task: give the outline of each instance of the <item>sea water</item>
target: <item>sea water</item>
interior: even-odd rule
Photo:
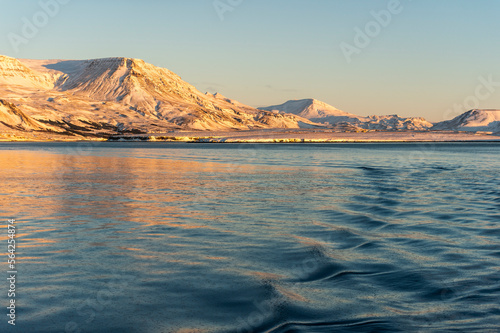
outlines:
[[[500,144],[484,143],[367,144],[194,144],[172,143],[4,143],[0,144],[0,210],[3,250],[1,295],[2,307],[0,332],[367,332],[498,331],[500,323]],[[8,219],[16,219],[16,327],[9,324],[7,228]]]

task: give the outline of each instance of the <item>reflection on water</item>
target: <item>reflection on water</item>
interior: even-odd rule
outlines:
[[[18,227],[18,331],[29,332],[309,332],[358,331],[439,331],[445,329],[496,330],[500,321],[498,306],[500,299],[500,209],[499,145],[486,144],[384,145],[216,145],[101,143],[82,150],[75,144],[9,144],[0,144],[0,214],[3,219],[16,218]],[[0,323],[0,330],[7,331],[6,322]]]

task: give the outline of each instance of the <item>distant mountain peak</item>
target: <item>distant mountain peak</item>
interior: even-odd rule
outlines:
[[[332,107],[332,106],[327,104],[327,103],[324,102],[313,98],[309,99],[304,100],[307,101],[314,105],[330,107]]]
[[[295,114],[313,121],[327,117],[331,117],[354,116],[346,112],[344,112],[328,104],[313,98],[306,98],[308,99],[291,100],[279,105],[275,105],[267,107],[261,108],[260,109],[271,111],[279,111],[285,113]]]
[[[285,113],[292,113],[318,123],[328,123],[332,125],[348,124],[354,126],[365,129],[384,130],[426,130],[433,126],[431,123],[422,118],[404,118],[397,115],[377,116],[372,116],[366,117],[356,115],[342,111],[326,103],[312,98],[297,100],[290,100],[283,104],[266,107],[261,109],[272,111],[273,110]]]
[[[500,132],[500,110],[496,109],[472,109],[458,116],[451,120],[441,122],[434,125],[433,130],[438,130],[470,131],[499,132]]]

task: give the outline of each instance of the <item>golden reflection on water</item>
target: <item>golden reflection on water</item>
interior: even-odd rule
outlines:
[[[217,163],[128,157],[86,156],[16,150],[18,151],[0,151],[0,164],[2,189],[0,193],[0,211],[4,217],[17,219],[18,227],[17,238],[23,249],[52,246],[60,240],[51,237],[53,232],[60,231],[59,236],[64,235],[71,237],[73,232],[68,226],[79,227],[87,225],[88,220],[103,221],[85,229],[86,232],[118,228],[120,222],[137,223],[136,227],[116,230],[116,234],[124,233],[131,234],[135,230],[159,225],[188,230],[198,229],[217,230],[224,233],[233,231],[223,230],[207,225],[206,220],[213,219],[213,213],[208,213],[201,209],[196,209],[197,200],[204,201],[215,190],[223,189],[228,190],[238,188],[239,183],[223,176],[229,171],[234,171],[236,167],[240,173],[250,173],[258,171],[255,166]],[[122,247],[121,250],[143,252],[142,256],[153,256],[138,248]],[[18,253],[19,260],[42,259],[38,257],[23,257],[21,248]],[[89,217],[86,221],[74,219],[83,216]],[[65,253],[56,248],[52,253]],[[0,236],[0,240],[6,240],[7,236]],[[214,257],[210,260],[219,260],[224,258]],[[103,241],[100,246],[108,246]],[[217,182],[224,177],[224,182]],[[29,227],[24,221],[29,221]]]
[[[17,150],[13,151],[0,151],[0,163],[2,187],[0,194],[0,210],[6,217],[18,219],[19,229],[17,236],[24,249],[30,249],[30,253],[36,253],[32,248],[54,247],[48,254],[65,254],[68,249],[55,247],[58,241],[66,242],[74,237],[75,231],[87,233],[112,230],[115,238],[125,234],[133,236],[135,232],[146,230],[154,225],[184,230],[209,230],[223,234],[232,233],[243,234],[244,230],[235,231],[230,227],[213,226],[210,222],[216,219],[231,219],[231,215],[236,213],[251,218],[248,212],[214,211],[203,206],[234,195],[234,191],[241,193],[253,191],[263,184],[251,184],[252,177],[246,177],[246,184],[231,176],[236,170],[238,175],[250,175],[261,171],[257,165],[204,162],[181,160],[162,158],[149,158],[140,152],[126,156],[92,156],[50,153],[41,151]],[[115,249],[126,252],[135,252],[134,257],[154,259],[157,253],[143,249],[124,246]],[[279,166],[266,166],[266,173],[270,175],[297,169]],[[110,242],[97,242],[91,238],[86,240],[88,246],[108,247]],[[43,257],[23,257],[23,250],[19,249],[18,260],[43,260]],[[224,256],[205,256],[205,260],[215,261],[226,260]],[[293,192],[298,184],[281,186]],[[169,242],[171,248],[188,246]],[[156,234],[140,234],[147,237],[159,237]],[[127,227],[120,228],[120,223],[128,223]],[[168,261],[177,261],[177,258],[164,258]],[[24,221],[29,221],[29,226],[23,227]],[[275,200],[286,202],[286,198],[279,198]],[[174,252],[168,256],[182,255]],[[58,230],[57,238],[52,234]]]
[[[164,202],[182,203],[191,201],[193,192],[185,190],[195,188],[200,185],[195,175],[202,173],[222,173],[229,168],[235,168],[231,165],[156,159],[119,158],[113,157],[60,155],[29,151],[0,151],[0,160],[1,178],[3,182],[1,202],[3,208],[12,208],[7,211],[16,215],[25,207],[37,207],[41,213],[46,209],[66,213],[71,217],[75,209],[79,209],[78,200],[71,198],[80,195],[85,196],[91,194],[97,209],[90,213],[98,214],[101,208],[108,208],[109,201],[118,196],[128,200],[116,208],[117,213],[126,213],[125,217],[135,219],[139,222],[141,217],[140,210],[149,212],[159,198]],[[155,212],[174,217],[184,216],[186,212],[178,207],[166,206],[160,211]],[[255,167],[240,165],[237,170],[250,173]],[[24,184],[23,188],[16,184]],[[75,182],[76,177],[79,181]]]

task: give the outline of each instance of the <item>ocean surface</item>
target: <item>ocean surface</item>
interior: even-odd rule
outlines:
[[[194,332],[500,332],[500,143],[374,144],[287,144],[265,145],[243,144],[101,143],[0,143],[0,207],[2,250],[0,332]],[[16,219],[16,327],[7,324],[7,219]]]

